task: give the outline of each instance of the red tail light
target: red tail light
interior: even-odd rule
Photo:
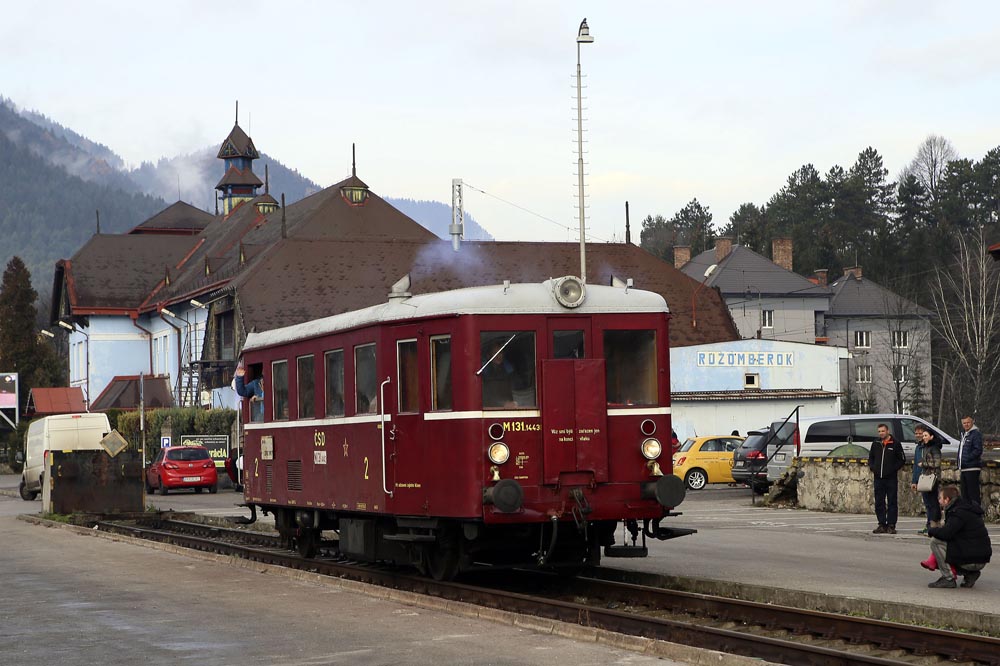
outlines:
[[[794,432],[794,441],[796,456],[800,455],[801,448],[800,435],[798,428],[796,428]]]
[[[179,469],[179,467],[176,463],[169,462],[165,463],[164,463],[163,467],[169,469]]]
[[[207,461],[203,464],[203,468],[207,469],[210,468],[214,467],[215,465],[214,461]]]
[[[682,466],[686,460],[686,457],[682,456],[683,457],[678,458],[676,462],[673,464],[676,466]]]
[[[765,459],[766,455],[761,451],[757,450],[752,450],[747,455],[747,459]]]

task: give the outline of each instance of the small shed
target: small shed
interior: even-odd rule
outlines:
[[[54,415],[87,412],[87,407],[82,387],[55,387],[51,388],[34,388],[30,390],[25,411],[28,418],[37,418]]]

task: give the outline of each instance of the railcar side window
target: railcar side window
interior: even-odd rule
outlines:
[[[376,364],[376,351],[374,343],[354,347],[355,363],[355,384],[356,402],[355,409],[357,414],[371,414],[378,413],[378,403],[377,399],[378,387]]]
[[[333,350],[325,353],[325,387],[326,415],[332,417],[344,417],[344,367],[343,350]]]
[[[314,418],[315,392],[314,361],[313,355],[297,357],[297,400],[298,405],[297,419]]]
[[[606,330],[604,334],[604,354],[606,362],[607,401],[609,405],[657,405],[657,376],[656,335],[654,330]]]
[[[533,408],[537,406],[536,393],[535,334],[531,331],[511,331],[485,332],[481,332],[481,353],[483,409]]]
[[[288,372],[287,361],[278,361],[272,362],[272,377],[273,415],[273,420],[287,420],[289,416],[288,383]]]
[[[584,332],[580,330],[553,331],[553,359],[566,359],[585,358],[584,339]]]
[[[431,377],[432,399],[431,410],[436,411],[453,410],[452,395],[451,368],[451,336],[446,336],[431,337]]]
[[[417,354],[417,341],[413,340],[397,341],[398,402],[400,413],[414,413],[419,411],[419,388]]]

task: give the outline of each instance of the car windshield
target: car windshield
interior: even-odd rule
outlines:
[[[742,442],[739,451],[761,450],[765,447],[767,439],[766,433],[749,433],[746,439]]]
[[[680,452],[689,451],[696,441],[692,438],[687,438],[678,450]]]
[[[202,448],[184,447],[172,448],[167,451],[166,459],[174,461],[189,461],[208,460],[210,457],[206,449]]]

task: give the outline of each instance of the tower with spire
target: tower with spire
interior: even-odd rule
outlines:
[[[258,188],[264,185],[253,172],[252,161],[261,157],[249,136],[238,125],[238,102],[237,102],[236,121],[233,128],[220,147],[217,158],[224,160],[224,175],[217,185],[222,203],[222,214],[227,215],[241,203],[256,198]]]

